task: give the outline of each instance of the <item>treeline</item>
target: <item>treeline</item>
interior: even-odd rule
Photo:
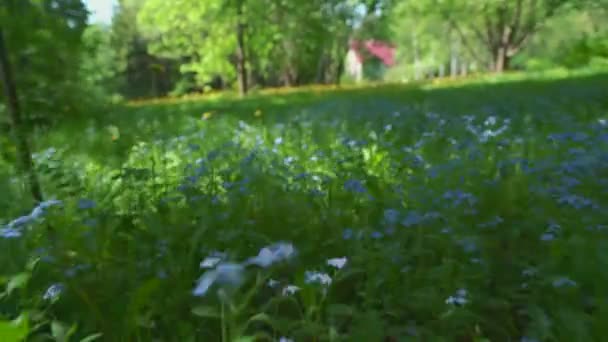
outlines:
[[[375,39],[390,43],[397,47],[396,64],[382,75],[383,79],[403,81],[480,72],[500,72],[512,69],[527,70],[560,67],[574,68],[589,65],[608,65],[608,0],[224,0],[118,0],[111,24],[87,24],[88,14],[82,0],[3,0],[0,4],[1,23],[28,121],[55,119],[86,112],[89,107],[82,99],[104,102],[109,98],[128,99],[176,95],[220,89],[240,90],[242,94],[257,88],[311,84],[336,84],[348,78],[345,74],[345,57],[351,39]]]
[[[119,0],[111,26],[94,25],[88,28],[84,38],[89,46],[98,48],[90,57],[96,56],[96,66],[91,65],[90,74],[96,73],[92,69],[113,70],[93,77],[102,78],[109,89],[129,98],[184,94],[223,88],[239,89],[243,94],[252,88],[291,86],[315,83],[338,83],[343,74],[344,61],[349,39],[372,37],[389,38],[388,1],[374,0],[316,0],[304,1],[282,0],[178,0],[174,1],[154,0]]]

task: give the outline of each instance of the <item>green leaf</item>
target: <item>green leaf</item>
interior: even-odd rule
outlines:
[[[0,341],[7,342],[16,342],[23,341],[27,337],[29,330],[28,325],[28,321],[25,317],[21,317],[13,322],[4,321],[0,321]]]
[[[14,290],[22,288],[26,286],[31,276],[29,273],[24,272],[11,277],[7,285],[7,289],[6,290],[8,295],[10,295]]]
[[[355,311],[356,310],[352,307],[348,305],[342,304],[331,304],[327,307],[327,311],[330,315],[343,317],[345,316],[349,317],[354,315]]]
[[[67,342],[72,335],[76,332],[77,327],[76,323],[70,327],[66,324],[56,320],[51,323],[51,333],[54,338],[58,342]]]
[[[221,318],[221,314],[216,308],[208,306],[198,306],[194,308],[193,307],[192,312],[193,314],[200,317],[207,318],[219,319]]]
[[[240,337],[234,340],[236,342],[254,342],[256,339],[253,337],[247,336],[243,336],[245,337]]]
[[[247,323],[249,324],[254,322],[258,322],[266,324],[271,327],[275,330],[278,330],[276,326],[276,322],[268,315],[265,313],[258,313],[250,318]]]
[[[101,333],[97,333],[88,336],[82,339],[80,342],[92,342],[102,337],[104,335]]]

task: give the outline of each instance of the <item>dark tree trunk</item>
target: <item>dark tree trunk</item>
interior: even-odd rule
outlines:
[[[9,59],[8,48],[4,40],[3,32],[0,28],[0,80],[2,84],[7,101],[7,105],[12,132],[17,146],[18,159],[24,172],[28,177],[31,193],[34,199],[38,202],[43,202],[43,197],[39,181],[36,173],[34,169],[34,165],[22,121],[16,86],[13,78],[11,65]]]
[[[247,95],[248,89],[246,60],[245,35],[244,33],[245,29],[243,21],[243,1],[241,0],[237,4],[237,26],[236,30],[237,36],[237,74],[239,86],[239,92],[241,96]]]
[[[326,60],[326,56],[325,52],[322,52],[318,63],[315,81],[318,84],[324,84],[325,82],[325,78]]]

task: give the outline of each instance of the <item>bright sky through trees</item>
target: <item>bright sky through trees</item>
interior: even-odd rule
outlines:
[[[90,22],[99,22],[109,24],[111,20],[113,13],[113,8],[116,4],[116,0],[85,0],[84,2],[91,14],[89,18]]]

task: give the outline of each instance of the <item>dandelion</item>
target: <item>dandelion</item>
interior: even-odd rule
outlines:
[[[307,284],[316,283],[327,286],[331,285],[332,281],[332,278],[327,274],[314,271],[306,271],[305,274],[305,281]]]
[[[213,270],[207,271],[200,277],[194,290],[193,291],[193,295],[199,297],[205,296],[210,287],[216,283],[221,286],[228,286],[237,287],[243,283],[245,266],[234,263],[224,263],[219,265]]]
[[[347,262],[347,258],[345,257],[341,257],[343,258],[334,258],[327,260],[327,265],[334,267],[338,269],[342,269],[346,264]]]
[[[292,295],[301,290],[301,288],[297,286],[293,285],[288,285],[282,289],[282,295],[285,296]]]
[[[257,265],[261,267],[266,268],[270,266],[275,263],[281,262],[289,259],[293,257],[296,253],[294,246],[290,243],[280,242],[275,244],[262,248],[259,252],[257,256],[248,259],[243,265]]]
[[[63,292],[65,287],[62,283],[57,283],[52,285],[48,288],[43,296],[43,300],[50,301],[56,301],[60,296]]]

